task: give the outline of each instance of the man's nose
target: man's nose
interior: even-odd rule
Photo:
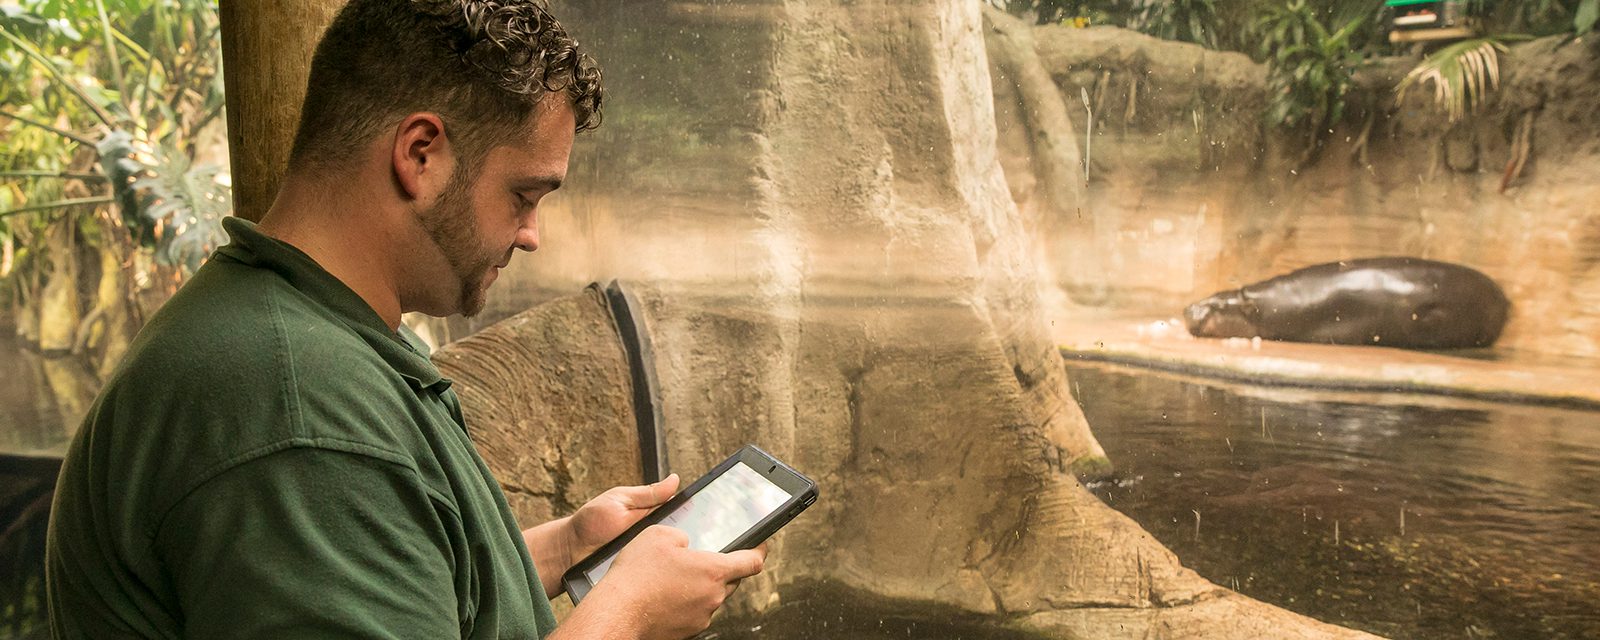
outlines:
[[[516,248],[529,252],[533,252],[537,250],[539,246],[539,239],[538,230],[536,224],[530,224],[519,229],[516,236],[515,244]]]

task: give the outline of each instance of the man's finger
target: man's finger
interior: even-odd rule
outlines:
[[[732,582],[758,574],[764,569],[765,554],[764,550],[751,549],[730,552],[722,555],[725,582]]]
[[[671,498],[677,490],[679,483],[679,476],[675,473],[659,481],[648,485],[620,487],[614,488],[612,492],[618,500],[631,509],[644,509],[653,508],[662,504]]]
[[[689,536],[684,532],[678,529],[666,525],[656,524],[646,528],[640,535],[640,537],[660,537],[667,541],[671,546],[683,548],[687,548],[689,543]]]
[[[762,561],[762,565],[756,567],[755,572],[758,573],[764,569],[764,560],[768,553],[768,542],[765,541],[750,551],[758,554]],[[738,578],[730,581],[726,583],[726,589],[725,598],[730,597],[738,588],[742,583],[742,578]]]

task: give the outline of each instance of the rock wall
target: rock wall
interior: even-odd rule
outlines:
[[[1594,204],[1600,196],[1600,115],[1591,107],[1600,97],[1600,38],[1549,38],[1514,46],[1501,60],[1502,84],[1476,113],[1454,126],[1430,105],[1426,87],[1398,105],[1392,91],[1416,58],[1381,59],[1358,73],[1345,119],[1328,135],[1329,145],[1303,163],[1304,143],[1261,125],[1266,69],[1240,54],[1211,51],[1109,27],[1084,29],[1032,27],[1036,51],[1083,126],[1085,92],[1095,113],[1092,140],[1082,142],[1090,159],[1085,205],[1095,231],[1072,238],[1096,264],[1071,270],[1060,282],[1070,297],[1067,313],[1154,314],[1171,317],[1197,297],[1319,262],[1380,255],[1410,255],[1468,264],[1498,280],[1514,303],[1513,316],[1499,345],[1515,350],[1600,357],[1600,211]],[[1023,212],[1049,216],[1038,203],[1036,149],[1013,87],[996,82],[1000,137],[1009,185]],[[1529,150],[1519,176],[1505,178],[1519,147]],[[1050,259],[1082,266],[1083,257],[1053,252]]]
[[[519,521],[530,525],[569,514],[590,498],[613,486],[641,484],[641,445],[635,423],[628,361],[604,295],[595,287],[578,294],[545,303],[439,350],[432,356],[441,373],[453,381],[472,440],[491,467]]]
[[[668,454],[674,470],[696,474],[746,442],[756,442],[817,479],[820,501],[779,536],[767,574],[741,589],[734,608],[760,608],[791,585],[820,582],[968,611],[1001,615],[1014,624],[1070,637],[1231,636],[1333,637],[1357,635],[1254,602],[1203,581],[1136,525],[1102,504],[1078,484],[1071,471],[1104,469],[1104,457],[1071,396],[1043,309],[1034,246],[1000,169],[980,6],[970,2],[846,2],[834,0],[642,3],[573,0],[555,6],[572,31],[598,51],[609,80],[606,127],[580,142],[564,194],[545,205],[541,254],[514,263],[502,301],[619,277],[633,282],[655,347]]]

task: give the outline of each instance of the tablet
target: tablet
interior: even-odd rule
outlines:
[[[723,552],[754,548],[817,500],[818,491],[814,482],[754,445],[748,444],[619,536],[576,564],[564,574],[564,587],[575,605],[607,574],[619,551],[644,529],[655,524],[671,526],[688,534],[690,549]]]

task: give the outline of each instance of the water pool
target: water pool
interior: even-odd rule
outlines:
[[[1600,413],[1399,394],[1353,394],[1229,384],[1114,365],[1069,362],[1068,371],[1091,426],[1119,470],[1117,479],[1090,485],[1104,502],[1135,519],[1203,576],[1251,596],[1327,621],[1397,638],[1600,638]]]

